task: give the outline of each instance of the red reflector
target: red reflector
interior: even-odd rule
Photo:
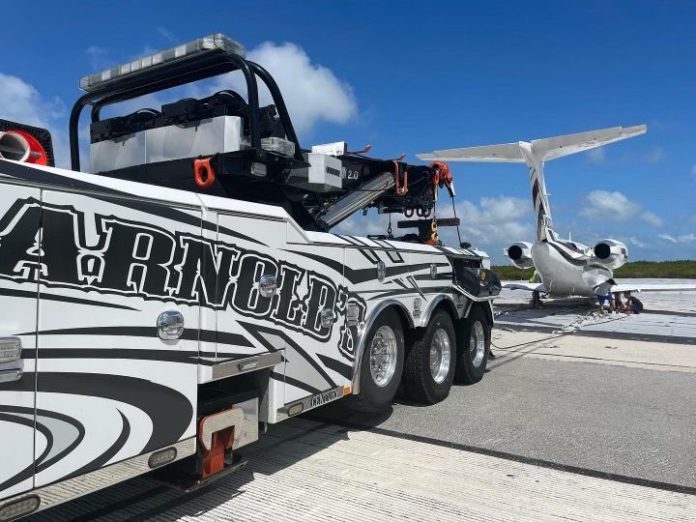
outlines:
[[[48,130],[7,120],[0,119],[0,159],[4,159],[42,165],[55,166],[51,136]]]
[[[30,133],[24,130],[12,129],[7,133],[14,133],[25,139],[29,148],[26,159],[20,161],[41,165],[47,165],[48,163],[47,152],[38,140]]]
[[[28,132],[14,129],[0,133],[0,158],[29,163],[44,165],[48,164],[46,151],[38,140]]]

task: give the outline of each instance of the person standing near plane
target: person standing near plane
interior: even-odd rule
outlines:
[[[611,288],[617,284],[613,279],[614,278],[610,278],[605,281],[593,287],[593,291],[597,297],[598,306],[601,313],[604,309],[604,304],[608,302],[610,312],[614,313],[614,303]]]

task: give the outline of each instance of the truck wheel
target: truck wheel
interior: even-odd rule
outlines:
[[[399,387],[404,363],[404,337],[402,323],[397,313],[393,310],[386,310],[379,315],[367,335],[361,362],[360,377],[360,394],[351,398],[350,404],[353,408],[367,412],[376,412],[388,408],[392,403]]]
[[[448,396],[454,377],[457,350],[454,326],[450,317],[444,310],[439,310],[431,318],[423,336],[414,343],[410,350],[404,366],[404,387],[407,395],[413,400],[426,404],[434,404],[443,400]]]
[[[461,320],[458,329],[458,358],[455,376],[455,381],[467,384],[473,384],[478,382],[482,379],[485,372],[490,349],[491,335],[491,328],[481,307],[473,307],[467,319]]]

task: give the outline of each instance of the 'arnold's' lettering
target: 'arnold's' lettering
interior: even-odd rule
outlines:
[[[34,199],[19,200],[0,220],[0,277],[20,282],[37,281],[51,287],[77,288],[86,291],[170,301],[219,309],[230,307],[242,315],[272,321],[320,340],[329,340],[333,327],[322,325],[321,313],[328,309],[344,316],[348,299],[358,299],[343,287],[316,273],[260,253],[232,245],[178,232],[172,232],[149,224],[124,220],[114,217],[95,216],[96,237],[88,245],[85,236],[85,215],[72,207],[50,205]],[[276,276],[278,288],[272,296],[262,295],[258,282],[264,274]],[[350,357],[354,349],[351,330],[343,326],[339,342],[340,350]]]

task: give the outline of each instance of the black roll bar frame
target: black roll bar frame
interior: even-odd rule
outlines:
[[[69,122],[69,131],[71,166],[74,171],[80,171],[79,140],[79,119],[85,106],[92,104],[91,117],[92,122],[99,121],[102,108],[108,105],[230,72],[241,70],[246,82],[249,110],[249,127],[252,148],[261,149],[259,96],[256,78],[259,77],[268,89],[275,105],[287,139],[291,140],[295,145],[295,158],[302,161],[302,150],[278,85],[268,71],[254,62],[248,61],[240,55],[221,49],[213,49],[193,56],[159,66],[110,82],[83,95],[76,101],[72,109]]]

